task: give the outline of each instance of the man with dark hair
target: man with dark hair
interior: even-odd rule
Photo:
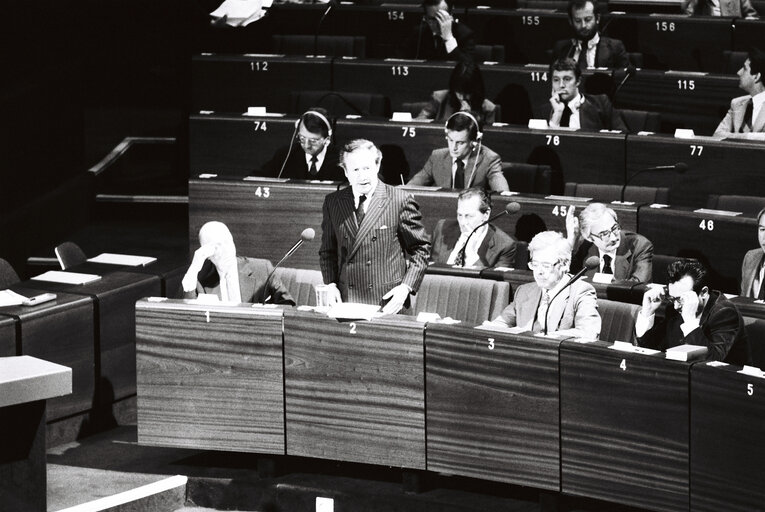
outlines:
[[[729,110],[714,132],[714,136],[725,136],[732,137],[741,136],[746,137],[750,133],[760,133],[765,132],[765,110],[762,105],[765,101],[765,87],[763,80],[765,69],[765,54],[759,50],[754,48],[748,52],[748,57],[738,72],[740,88],[749,94],[735,98],[731,102]]]
[[[516,240],[500,229],[490,224],[481,227],[467,240],[473,230],[482,223],[487,221],[491,214],[491,197],[483,188],[474,187],[460,192],[457,205],[457,219],[440,219],[435,227],[431,255],[434,262],[466,267],[486,268],[498,266],[511,268],[515,265]]]
[[[279,149],[268,163],[264,167],[268,176],[307,180],[321,180],[344,181],[343,171],[338,164],[338,157],[337,150],[332,141],[332,128],[328,112],[320,107],[312,107],[301,116],[296,123],[295,130],[295,137],[288,146]]]
[[[556,41],[554,46],[553,53],[555,59],[571,58],[576,62],[580,70],[599,67],[606,68],[624,68],[628,66],[629,60],[624,44],[619,40],[600,35],[598,30],[600,15],[593,0],[570,0],[568,6],[568,16],[569,22],[575,34],[575,38]]]
[[[405,56],[410,58],[432,60],[448,60],[470,62],[475,61],[475,40],[473,31],[468,27],[453,17],[451,5],[445,0],[424,0],[422,4],[423,12],[423,18],[416,31],[408,41]]]
[[[580,93],[579,88],[581,81],[581,70],[573,59],[565,58],[555,61],[551,66],[552,95],[548,103],[541,107],[540,114],[547,119],[550,127],[555,128],[566,127],[591,131],[598,131],[602,129],[628,131],[619,113],[614,108],[606,95],[593,95]]]
[[[446,188],[461,189],[473,187],[481,187],[500,192],[510,190],[503,174],[499,155],[481,143],[481,126],[476,115],[466,111],[458,111],[451,115],[445,124],[445,136],[448,147],[434,150],[421,170],[412,177],[408,184],[412,185],[431,186]]]
[[[642,308],[637,317],[635,328],[639,346],[663,350],[683,344],[700,345],[708,348],[708,359],[739,365],[749,364],[751,356],[743,320],[737,309],[721,292],[709,289],[706,285],[707,270],[698,262],[693,260],[677,260],[670,264],[667,271],[669,284],[666,288],[657,286],[649,288],[644,294]],[[672,307],[665,307],[665,319],[655,324],[654,315],[662,303],[671,303]]]
[[[416,294],[424,275],[430,253],[430,239],[423,226],[419,207],[411,194],[402,189],[389,186],[379,181],[378,176],[382,155],[380,151],[370,140],[358,139],[347,143],[340,152],[340,161],[350,186],[326,196],[323,207],[322,240],[320,251],[320,264],[324,283],[330,285],[330,303],[346,301],[369,304],[381,304],[383,313],[396,313],[410,305],[410,295]]]
[[[700,15],[730,17],[740,18],[745,17],[749,19],[758,19],[759,16],[756,10],[752,5],[750,0],[684,0],[682,5],[683,13],[690,15]]]
[[[741,290],[740,294],[745,297],[750,297],[758,299],[765,299],[765,286],[763,285],[765,280],[765,207],[757,215],[758,230],[757,234],[760,248],[749,250],[745,256],[742,265]]]

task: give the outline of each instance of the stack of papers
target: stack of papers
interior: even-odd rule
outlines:
[[[45,281],[58,283],[78,285],[90,283],[102,278],[98,275],[60,271],[49,271],[31,278],[33,280]]]
[[[264,8],[270,7],[273,0],[225,0],[219,7],[209,14],[217,21],[222,21],[226,24],[235,27],[246,26],[255,21],[263,17],[265,13]]]
[[[87,259],[87,261],[95,263],[129,266],[144,266],[157,260],[153,257],[131,255],[108,253],[102,253],[95,257]]]
[[[339,303],[332,306],[327,312],[327,316],[331,318],[335,318],[339,320],[370,320],[374,317],[382,315],[379,312],[379,306],[375,305],[362,304],[358,303]]]
[[[686,344],[673,347],[666,350],[666,358],[671,360],[684,361],[688,361],[702,359],[705,357],[708,351],[707,347],[697,345]]]

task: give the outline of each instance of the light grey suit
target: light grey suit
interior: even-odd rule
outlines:
[[[752,289],[753,282],[756,275],[759,271],[762,260],[765,255],[762,249],[760,248],[748,251],[745,256],[742,264],[741,285],[740,296],[757,298]]]
[[[720,123],[714,133],[715,136],[723,136],[736,133],[740,133],[744,123],[744,119],[748,101],[752,98],[749,94],[732,99],[729,111]],[[765,107],[760,110],[757,116],[753,121],[751,130],[745,126],[743,128],[743,133],[754,132],[765,132]]]
[[[749,0],[720,0],[720,16],[725,17],[738,17],[757,18],[759,17],[757,12]],[[691,15],[695,14],[700,15],[711,15],[711,5],[705,0],[684,0],[682,7],[684,13]]]
[[[477,187],[483,187],[495,191],[508,191],[509,187],[502,171],[500,156],[486,146],[480,146],[479,150],[471,152],[465,166],[465,181],[464,188]],[[414,175],[408,184],[413,185],[436,186],[446,188],[452,188],[452,171],[453,161],[448,148],[442,148],[433,151],[421,171]]]
[[[581,281],[577,281],[563,291],[551,302],[548,313],[548,334],[557,331],[563,334],[591,339],[597,339],[601,329],[601,318],[598,312],[596,293],[594,288],[588,283]],[[498,319],[510,327],[519,326],[536,325],[534,322],[542,295],[542,290],[535,281],[519,286],[515,292],[513,302],[504,309]],[[537,332],[543,330],[545,318],[536,319],[539,325],[533,330]],[[569,280],[570,276],[566,273],[562,279]]]

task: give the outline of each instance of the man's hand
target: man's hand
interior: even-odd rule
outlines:
[[[575,206],[570,205],[567,211],[565,219],[567,238],[569,244],[573,247],[575,242],[579,235],[579,221],[575,214]]]
[[[697,312],[699,304],[699,298],[695,291],[690,290],[683,293],[680,297],[681,302],[680,307],[681,307],[680,312],[684,322],[694,322],[697,318]]]
[[[435,17],[438,24],[441,38],[445,41],[449,40],[453,37],[452,30],[453,18],[447,11],[443,10],[437,10]]]
[[[342,303],[342,300],[340,290],[337,288],[336,283],[331,283],[328,285],[327,294],[328,303],[327,305],[331,307],[335,304]]]
[[[566,104],[560,100],[559,93],[553,92],[551,96],[549,101],[552,108],[552,114],[548,124],[552,127],[559,127],[563,112],[565,108]]]
[[[200,272],[205,261],[213,255],[215,251],[215,246],[211,244],[201,246],[195,251],[192,262],[182,280],[182,287],[184,292],[190,292],[196,289],[197,279],[198,272]]]
[[[659,307],[665,295],[664,287],[652,286],[644,293],[642,304],[641,314],[647,317],[653,316]]]
[[[408,286],[404,284],[400,284],[392,289],[383,296],[383,300],[390,299],[382,309],[382,314],[394,314],[399,312],[403,307],[410,293],[410,290]]]

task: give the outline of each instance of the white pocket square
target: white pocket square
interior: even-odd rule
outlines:
[[[380,230],[388,229],[388,226],[386,225],[384,225],[378,228]]]

